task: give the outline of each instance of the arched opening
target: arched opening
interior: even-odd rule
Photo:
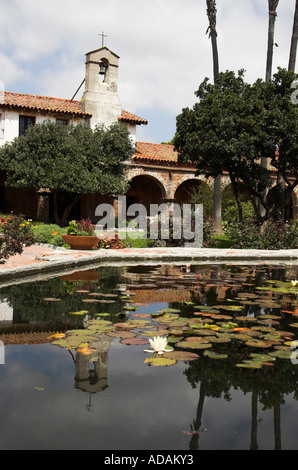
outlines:
[[[149,216],[150,211],[150,204],[162,204],[165,195],[165,191],[161,183],[156,179],[148,175],[140,175],[132,178],[130,182],[130,187],[126,194],[126,202],[127,208],[131,205],[137,203],[142,204],[146,209]]]
[[[294,216],[293,205],[294,194],[288,194],[286,191],[285,195],[287,204],[283,210],[284,218],[284,222],[293,220]],[[278,204],[278,200],[280,197],[283,198],[282,190],[280,186],[276,185],[276,186],[272,187],[268,193],[267,197],[267,201],[273,206],[277,206]]]
[[[222,191],[222,217],[223,221],[228,223],[233,222],[239,221],[239,211],[233,189],[232,184],[228,184]],[[250,220],[255,218],[255,214],[251,196],[244,184],[238,181],[237,186],[238,196],[242,209],[242,216],[243,220]]]
[[[109,81],[109,63],[107,59],[105,58],[104,58],[100,60],[99,65],[99,78],[100,82],[104,83],[108,83]]]
[[[212,212],[213,192],[211,187],[205,182],[201,180],[189,179],[180,184],[176,190],[175,195],[175,202],[180,205],[185,204],[203,204],[205,214]]]

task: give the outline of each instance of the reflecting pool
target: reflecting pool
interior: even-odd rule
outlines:
[[[1,450],[22,449],[147,450],[250,450],[298,449],[297,417],[298,339],[298,284],[293,283],[298,277],[297,267],[271,265],[241,266],[215,265],[107,267],[77,272],[42,281],[0,287],[0,338],[3,355],[0,367],[0,446]],[[156,336],[167,338],[167,350],[162,354],[150,352]]]

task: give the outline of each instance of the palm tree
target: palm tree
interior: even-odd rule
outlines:
[[[212,46],[213,64],[213,69],[214,83],[216,79],[219,72],[219,62],[217,44],[216,17],[216,0],[206,0],[207,10],[207,14],[209,22],[209,26],[207,30],[207,34],[209,31],[209,36],[211,39]],[[213,210],[213,231],[216,233],[221,233],[222,229],[221,202],[221,175],[218,175],[214,180],[214,187]]]
[[[272,76],[273,48],[274,44],[274,38],[275,22],[277,14],[276,13],[276,9],[280,0],[268,0],[268,11],[269,15],[268,34],[267,55],[266,68],[265,81],[268,82],[271,80]],[[267,158],[261,156],[261,163],[262,167],[267,168]],[[261,216],[265,215],[265,210],[263,206],[259,202],[259,208]]]
[[[274,41],[274,34],[276,15],[277,17],[276,11],[277,5],[278,7],[279,0],[268,0],[269,15],[268,36],[267,56],[266,73],[266,80],[267,82],[271,80],[272,72],[273,49]]]
[[[207,34],[209,31],[209,37],[211,38],[213,58],[213,67],[214,83],[216,80],[216,78],[219,72],[219,62],[217,44],[216,18],[216,1],[214,0],[206,0],[207,8],[207,14],[209,22],[209,24],[208,28],[206,32]]]
[[[298,26],[298,0],[296,0],[295,10],[294,17],[293,28],[291,42],[290,52],[288,70],[294,72],[295,72],[296,54],[297,50],[297,46]]]

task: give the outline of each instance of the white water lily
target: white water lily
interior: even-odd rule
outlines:
[[[156,352],[159,354],[163,354],[164,352],[168,352],[173,351],[173,349],[169,347],[167,347],[167,338],[165,337],[160,337],[158,336],[153,339],[149,339],[150,344],[152,348],[153,349],[147,350],[144,351],[147,352],[152,352],[152,353]]]
[[[294,287],[298,286],[298,280],[292,280],[291,283],[293,287]]]

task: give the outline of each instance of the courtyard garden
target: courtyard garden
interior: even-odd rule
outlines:
[[[281,222],[277,220],[268,220],[263,227],[255,224],[249,210],[242,224],[233,218],[233,205],[224,212],[222,235],[215,235],[212,231],[212,218],[210,214],[204,217],[203,232],[203,248],[236,248],[269,250],[293,249],[298,248],[298,237],[297,222]],[[76,232],[76,235],[90,235],[95,230],[95,226],[89,220],[71,221],[66,228],[53,223],[48,223],[32,220],[20,215],[2,214],[0,218],[0,260],[4,260],[10,256],[22,252],[24,247],[34,244],[46,244],[58,247],[71,248],[64,240],[63,234]],[[152,240],[145,233],[136,226],[135,231],[131,228],[123,238],[121,231],[115,233],[112,237],[106,236],[101,238],[95,246],[99,249],[146,248],[162,246],[183,246],[183,240],[177,240],[172,237],[171,226],[169,232],[170,236],[168,240],[156,239]]]

